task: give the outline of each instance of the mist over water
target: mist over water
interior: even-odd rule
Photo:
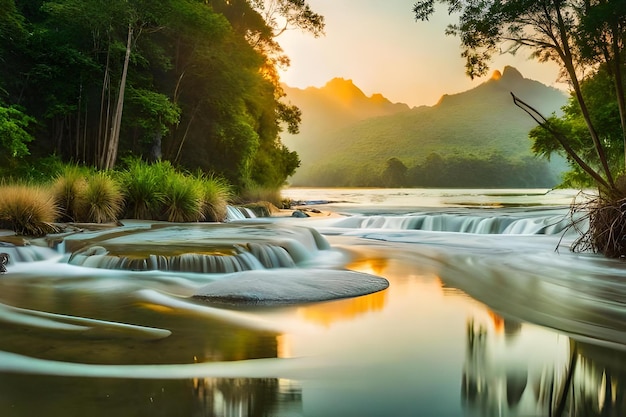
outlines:
[[[5,249],[13,251],[7,273],[0,280],[0,416],[55,415],[312,416],[547,416],[563,409],[572,416],[621,415],[626,409],[626,267],[622,261],[568,251],[576,232],[567,228],[569,206],[576,192],[537,190],[337,190],[287,189],[283,194],[302,203],[302,210],[318,209],[323,212],[312,217],[259,219],[238,216],[226,225],[128,225],[122,230],[66,236],[58,251],[38,247]],[[322,278],[325,270],[349,270],[388,279],[388,289],[363,296],[272,307],[210,305],[189,297],[209,283],[231,279],[246,270],[266,270],[288,283],[293,267]]]

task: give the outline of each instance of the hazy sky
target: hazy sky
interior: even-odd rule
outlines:
[[[326,18],[326,36],[318,38],[293,30],[283,34],[278,40],[291,61],[290,69],[281,73],[282,80],[289,86],[303,88],[309,86],[320,87],[335,76],[350,79],[368,95],[380,92],[393,102],[403,102],[413,106],[435,104],[442,94],[464,91],[487,79],[471,81],[465,74],[464,61],[460,56],[459,38],[445,35],[444,31],[447,24],[453,21],[441,6],[430,22],[415,21],[412,9],[415,0],[307,0],[312,9]],[[496,57],[490,70],[501,69],[506,65],[514,65],[525,77],[540,81],[547,85],[556,86],[557,72],[556,66],[528,60],[528,51],[520,51],[517,56],[505,55]]]

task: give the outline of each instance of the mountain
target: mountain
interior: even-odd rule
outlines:
[[[408,167],[422,163],[431,155],[435,153],[442,157],[465,156],[483,157],[495,153],[518,160],[532,156],[528,132],[537,124],[512,102],[511,92],[540,111],[546,116],[558,111],[566,102],[567,96],[561,91],[525,77],[515,68],[508,66],[501,72],[496,70],[489,80],[470,90],[456,94],[442,96],[436,105],[410,108],[406,105],[391,103],[383,97],[367,97],[349,81],[338,79],[332,80],[324,88],[300,90],[286,89],[288,99],[300,107],[303,113],[303,122],[300,135],[283,137],[284,144],[299,153],[302,165],[292,180],[293,185],[316,185],[316,177],[322,172],[382,171],[389,158],[397,158]]]
[[[282,85],[289,101],[297,106],[302,110],[302,122],[300,128],[300,134],[295,136],[285,133],[281,139],[292,151],[297,149],[300,156],[309,154],[309,148],[314,148],[316,139],[330,132],[369,118],[390,115],[411,110],[405,103],[393,103],[381,94],[377,94],[367,97],[352,81],[341,78],[334,78],[321,88],[311,87],[300,89]]]

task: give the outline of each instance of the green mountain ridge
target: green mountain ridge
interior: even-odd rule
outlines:
[[[546,116],[558,111],[566,102],[567,97],[562,91],[523,77],[515,68],[506,66],[502,73],[495,70],[491,79],[472,89],[458,94],[444,95],[435,106],[422,106],[410,109],[407,105],[393,104],[383,97],[368,98],[352,83],[335,79],[322,89],[299,90],[300,94],[292,95],[289,90],[286,97],[303,110],[303,122],[300,136],[282,138],[284,143],[300,155],[302,165],[291,180],[294,185],[316,185],[316,178],[320,172],[337,171],[382,171],[389,158],[397,158],[408,167],[423,163],[432,153],[444,157],[465,157],[486,158],[493,153],[516,160],[532,157],[531,146],[528,133],[535,125],[534,121],[513,103],[511,92],[535,107]],[[318,107],[320,96],[331,95],[338,91],[335,101],[343,105],[329,106],[333,99],[327,97],[324,112]],[[374,101],[384,103],[377,111]],[[354,97],[350,101],[344,97]]]

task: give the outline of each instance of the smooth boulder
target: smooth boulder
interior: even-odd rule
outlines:
[[[385,289],[390,285],[386,279],[372,275],[358,272],[343,270],[283,268],[279,269],[243,271],[226,277],[202,287],[192,297],[211,304],[248,305],[277,305],[294,304],[323,301],[360,296],[380,291]]]

